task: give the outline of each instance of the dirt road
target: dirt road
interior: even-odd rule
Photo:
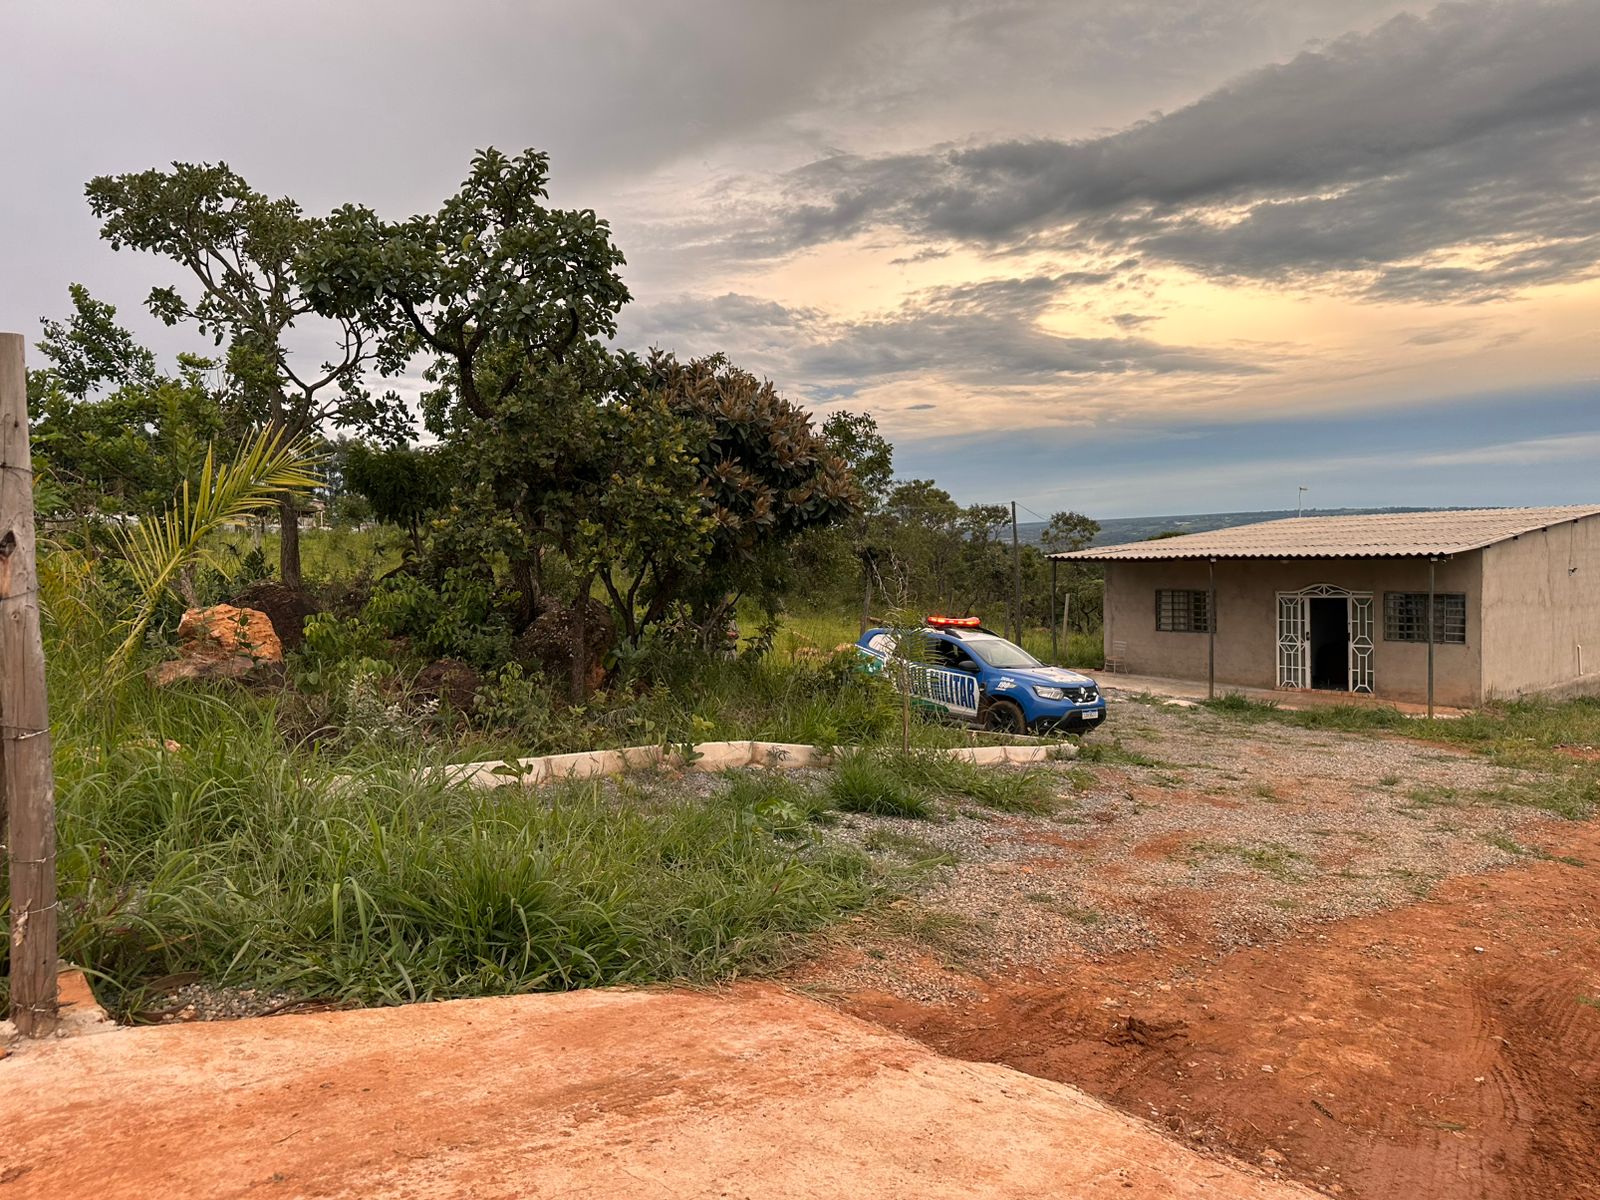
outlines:
[[[1150,715],[1136,744],[1149,765],[1105,764],[1085,787],[1074,825],[1009,820],[918,900],[804,976],[848,1009],[950,1054],[1072,1083],[1191,1142],[1259,1162],[1329,1194],[1371,1200],[1573,1200],[1600,1196],[1600,823],[1557,822],[1492,800],[1502,782],[1477,761],[1431,746],[1277,728],[1231,729],[1209,716]]]
[[[0,1061],[0,1197],[115,1200],[163,1196],[424,1198],[643,1197],[855,1198],[1106,1197],[1128,1200],[1294,1200],[1307,1194],[1201,1155],[1071,1088],[1001,1068],[940,1058],[918,1044],[776,988],[750,985],[719,993],[609,991],[524,997],[127,1030],[29,1048]]]

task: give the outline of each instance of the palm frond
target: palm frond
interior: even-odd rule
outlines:
[[[185,481],[173,505],[158,518],[147,519],[118,535],[119,548],[140,595],[127,621],[128,633],[111,660],[113,668],[121,668],[136,649],[161,600],[188,567],[216,560],[211,545],[214,534],[243,522],[248,516],[277,504],[280,494],[308,491],[322,482],[313,472],[321,460],[312,442],[306,437],[286,438],[281,430],[266,429],[246,439],[231,462],[217,462],[209,446],[197,479]]]

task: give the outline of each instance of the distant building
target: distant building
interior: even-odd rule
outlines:
[[[1600,692],[1600,505],[1290,518],[1202,533],[1052,555],[1063,560],[1105,564],[1105,647],[1109,668],[1138,674],[1260,688],[1316,689],[1422,702],[1430,697],[1429,612],[1432,608],[1432,695],[1439,705],[1464,706],[1534,693]]]

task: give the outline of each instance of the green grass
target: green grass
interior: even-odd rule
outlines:
[[[1173,765],[1125,747],[1120,737],[1115,737],[1109,744],[1103,741],[1085,742],[1080,745],[1077,758],[1080,762],[1110,765],[1123,765],[1150,768],[1167,768]]]
[[[1219,858],[1229,858],[1247,867],[1283,881],[1293,881],[1299,877],[1300,867],[1306,860],[1304,855],[1280,845],[1249,845],[1200,841],[1192,844],[1189,849],[1190,861],[1197,862]]]
[[[931,815],[931,798],[927,790],[909,778],[901,763],[894,756],[862,752],[845,756],[835,765],[827,791],[834,805],[842,811],[880,816],[925,818]]]
[[[867,906],[896,886],[903,870],[823,840],[816,828],[830,803],[779,777],[731,781],[706,798],[663,792],[637,780],[484,793],[426,781],[460,747],[442,736],[353,736],[337,728],[307,740],[286,738],[279,708],[291,698],[225,684],[154,691],[138,673],[120,681],[104,678],[105,655],[114,634],[86,613],[62,609],[46,638],[55,750],[62,955],[88,968],[102,999],[118,1012],[138,1009],[148,980],[191,971],[209,983],[248,985],[369,1004],[668,980],[700,981],[771,968],[794,952],[804,935]],[[762,670],[736,677],[732,666],[719,669],[699,694],[744,707],[749,726],[786,725],[833,702],[828,720],[846,728],[878,701],[852,694],[853,682]],[[0,921],[6,920],[5,883],[0,878]]]
[[[724,773],[719,800],[762,824],[780,838],[795,839],[806,837],[810,825],[827,823],[832,819],[834,810],[830,799],[825,792],[806,787],[795,779],[770,771],[733,770]]]
[[[798,650],[802,658],[818,652],[826,654],[838,645],[855,642],[859,635],[859,614],[809,611],[785,614],[781,628],[775,642],[775,650],[783,659],[792,659]],[[1058,638],[1056,654],[1052,655],[1049,628],[1032,627],[1025,630],[1021,645],[1044,663],[1094,670],[1103,668],[1103,638],[1099,631],[1088,633],[1070,632],[1065,639]],[[991,616],[997,629],[1003,629],[1003,614]]]
[[[872,852],[883,852],[897,855],[919,868],[954,865],[958,860],[955,854],[936,845],[926,839],[903,834],[891,829],[882,828],[871,831],[863,842],[864,848]]]
[[[1001,811],[1040,814],[1053,812],[1061,803],[1060,792],[1069,783],[1053,771],[1039,768],[1017,769],[983,766],[947,756],[914,753],[896,760],[895,767],[918,786],[934,793],[968,799],[985,808]]]
[[[308,579],[332,582],[377,577],[399,565],[406,537],[400,530],[377,525],[369,530],[346,527],[300,530],[300,539],[303,576]],[[249,553],[256,543],[250,531],[227,532],[220,540],[223,546],[223,560],[238,559]],[[262,555],[275,570],[278,562],[280,539],[276,531],[268,531],[261,540]]]
[[[918,943],[948,965],[961,966],[970,964],[993,933],[993,926],[990,922],[930,909],[895,906],[885,910],[877,925],[884,933]]]
[[[757,803],[736,788],[705,801],[613,802],[596,783],[476,794],[413,781],[417,760],[286,756],[269,729],[222,720],[176,753],[122,746],[82,760],[62,780],[60,868],[66,956],[89,966],[116,998],[136,995],[141,980],[192,969],[210,981],[245,982],[369,1004],[672,979],[703,980],[771,965],[792,948],[794,938],[870,903],[885,881],[865,856],[824,846],[805,835],[807,810],[770,795]],[[331,786],[342,773],[360,781],[356,786]]]
[[[1482,835],[1484,841],[1505,853],[1521,857],[1529,857],[1539,861],[1552,861],[1575,867],[1584,867],[1584,861],[1573,856],[1555,855],[1538,847],[1524,845],[1502,834],[1490,832]]]

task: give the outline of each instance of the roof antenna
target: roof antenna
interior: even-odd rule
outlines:
[[[1297,517],[1303,516],[1303,502],[1304,494],[1309,490],[1307,486],[1299,486],[1297,498]]]

